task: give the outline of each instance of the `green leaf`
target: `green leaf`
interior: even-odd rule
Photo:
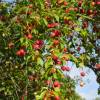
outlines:
[[[60,88],[54,88],[55,92],[60,92]]]
[[[53,65],[53,63],[52,59],[48,59],[45,64],[45,67],[46,69],[52,65]]]
[[[56,80],[58,78],[57,75],[58,74],[53,74],[53,76]]]
[[[46,19],[44,17],[43,20],[46,26],[48,25],[48,23]]]
[[[38,57],[37,60],[37,64],[43,66],[44,63],[42,58]]]
[[[59,17],[60,16],[56,15],[54,16],[57,21],[59,22]]]
[[[20,42],[23,43],[24,42],[24,38],[22,38],[24,37],[20,38]]]
[[[81,30],[80,34],[82,34],[80,35],[86,37],[87,35],[87,31],[85,30]]]

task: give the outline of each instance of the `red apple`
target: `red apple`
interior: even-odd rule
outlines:
[[[85,10],[84,9],[80,9],[80,13],[84,14],[85,12]]]
[[[34,44],[32,45],[33,49],[39,50],[41,48],[38,44]]]
[[[60,88],[60,83],[57,81],[56,80],[53,84],[53,87],[56,87]]]
[[[90,15],[94,12],[92,10],[88,10],[87,13],[89,15]]]
[[[66,52],[67,52],[67,48],[64,48],[63,51]]]
[[[91,2],[91,5],[94,6],[95,6],[95,2]]]
[[[66,66],[66,71],[70,71],[71,70],[70,67]]]
[[[100,5],[100,1],[97,1],[96,4],[99,5]]]
[[[58,57],[54,55],[52,58],[55,62],[56,61],[58,60]]]
[[[69,9],[66,9],[65,12],[66,13],[68,14],[70,11]]]
[[[100,64],[97,64],[95,65],[96,69],[100,69]]]
[[[85,21],[83,22],[83,26],[81,27],[86,28],[88,27],[88,23],[89,22]]]
[[[34,6],[31,4],[27,7],[32,8]]]
[[[82,1],[79,1],[78,3],[78,7],[81,7],[82,5]]]
[[[17,55],[21,57],[25,56],[26,53],[24,49],[21,49],[17,51],[16,54]]]
[[[82,49],[79,47],[76,49],[79,51]]]
[[[69,25],[70,20],[66,19],[65,18],[64,23]]]
[[[21,96],[21,100],[24,100],[24,96]]]
[[[55,37],[55,33],[51,33],[50,36],[51,37]]]
[[[52,84],[51,83],[51,80],[47,80],[46,83],[48,85]]]
[[[60,43],[59,40],[54,40],[53,43],[54,45],[58,45]]]
[[[75,6],[74,11],[77,12],[78,10],[77,6],[76,8]]]
[[[64,66],[62,66],[61,69],[62,71],[66,71],[66,67]]]
[[[80,74],[83,78],[85,76],[85,72],[82,71]]]
[[[56,30],[52,31],[52,32],[50,36],[52,37],[56,37],[60,36],[60,31],[59,30]]]
[[[50,23],[52,24],[48,24],[47,27],[49,28],[53,28],[60,25],[58,24],[60,23]]]
[[[64,1],[64,6],[67,6],[68,4],[68,2]]]
[[[36,39],[35,44],[39,45],[43,45],[44,44],[43,40],[37,40]]]
[[[56,64],[61,65],[62,63],[59,59],[58,61],[57,59]]]
[[[98,13],[97,12],[96,10],[93,12],[94,16]]]
[[[53,100],[60,100],[60,97],[59,96],[55,96],[55,99]]]
[[[28,34],[25,36],[29,39],[32,39],[33,38],[32,34]]]

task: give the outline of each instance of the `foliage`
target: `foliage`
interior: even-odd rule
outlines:
[[[0,95],[5,98],[17,100],[21,99],[21,100],[25,99],[31,100],[35,98],[38,100],[68,100],[77,100],[78,97],[75,92],[75,81],[68,76],[64,76],[64,72],[68,73],[70,70],[70,66],[65,65],[70,61],[76,64],[78,68],[86,66],[91,68],[97,72],[100,70],[100,64],[98,66],[94,66],[99,63],[98,59],[99,57],[96,42],[99,36],[99,33],[93,25],[95,21],[94,16],[96,16],[96,11],[98,4],[90,0],[79,1],[75,0],[52,0],[49,2],[42,0],[23,0],[19,2],[15,4],[10,5],[6,3],[1,3],[0,6],[0,57],[1,55],[0,62]]]

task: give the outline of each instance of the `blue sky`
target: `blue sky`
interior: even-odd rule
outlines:
[[[76,66],[71,63],[67,64],[69,65],[73,68],[72,69],[69,73],[70,76],[74,79],[76,78],[74,77],[78,75],[79,77],[80,73],[79,72],[83,70],[83,71],[87,73],[85,77],[83,79],[84,84],[85,83],[84,87],[79,87],[81,86],[77,85],[76,90],[76,92],[80,95],[86,99],[84,100],[95,100],[95,99],[98,95],[97,94],[97,90],[99,86],[96,81],[96,77],[94,73],[91,69],[85,68],[81,69],[83,68],[77,69]],[[9,1],[10,2],[15,0],[3,0],[5,1]]]
[[[96,76],[92,70],[86,67],[82,68],[75,68],[77,67],[73,64],[69,62],[68,65],[71,66],[71,72],[70,70],[69,74],[74,80],[76,75],[77,76],[80,78],[81,78],[80,76],[80,72],[83,71],[86,73],[86,76],[82,78],[82,79],[85,84],[84,87],[80,87],[79,83],[76,88],[76,92],[80,95],[86,99],[84,100],[95,100],[96,97],[98,97],[97,90],[99,86],[99,84],[97,84],[96,80]]]

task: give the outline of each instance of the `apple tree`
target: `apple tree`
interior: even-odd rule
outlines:
[[[35,98],[38,100],[77,100],[81,98],[75,92],[75,84],[76,84],[75,80],[70,78],[71,77],[67,74],[71,71],[72,67],[68,65],[68,62],[73,62],[78,68],[89,67],[95,72],[98,77],[98,83],[100,83],[100,79],[99,78],[100,74],[99,53],[100,46],[99,33],[100,32],[98,27],[99,25],[97,18],[98,16],[100,2],[91,0],[79,0],[81,1],[75,0],[20,0],[12,4],[6,3],[1,3],[0,6],[0,94],[4,98],[12,99],[17,100],[31,100]],[[79,74],[84,77],[84,72]],[[82,82],[79,86],[83,86]]]

